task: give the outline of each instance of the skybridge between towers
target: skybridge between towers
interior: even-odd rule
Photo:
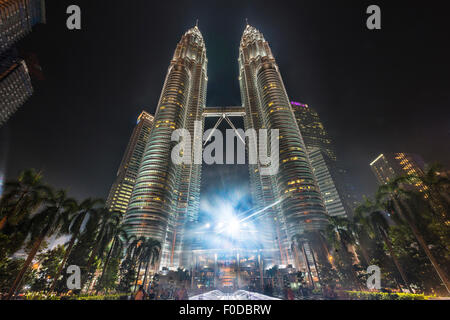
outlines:
[[[224,119],[230,126],[239,139],[245,144],[245,137],[242,137],[230,119],[230,117],[239,117],[244,118],[246,114],[245,112],[245,108],[241,106],[227,106],[223,107],[217,106],[219,107],[208,107],[204,109],[203,114],[203,118],[219,118],[214,126],[214,130],[212,130],[210,134],[205,141],[204,145],[209,142],[210,139],[213,134],[215,129],[217,129]]]
[[[245,115],[245,111],[244,107],[240,106],[227,106],[223,107],[217,106],[215,107],[206,107],[203,112],[203,117],[208,118],[213,117],[217,118],[234,117],[244,117]]]

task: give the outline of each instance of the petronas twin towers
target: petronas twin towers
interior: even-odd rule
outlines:
[[[184,267],[187,261],[183,254],[184,233],[188,223],[197,221],[200,198],[201,164],[173,164],[171,158],[171,152],[176,143],[171,139],[173,131],[180,128],[187,129],[194,139],[202,139],[208,77],[206,47],[200,30],[195,26],[184,34],[177,46],[169,66],[156,112],[154,121],[125,217],[124,223],[129,234],[155,238],[163,243],[159,267]],[[322,229],[327,223],[325,208],[313,174],[304,143],[285,89],[279,70],[268,43],[257,29],[247,24],[239,48],[239,76],[242,105],[245,112],[244,121],[246,129],[279,129],[279,169],[277,174],[270,176],[260,174],[262,164],[249,164],[249,171],[252,197],[256,206],[254,210],[267,208],[262,220],[269,228],[264,229],[265,246],[271,247],[276,254],[274,258],[278,264],[297,264],[292,242],[294,238]],[[202,123],[200,135],[194,131],[194,123]]]

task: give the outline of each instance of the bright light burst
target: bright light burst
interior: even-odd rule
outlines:
[[[234,186],[218,192],[202,199],[200,210],[200,223],[192,231],[195,241],[197,249],[219,249],[224,250],[247,249],[264,249],[263,240],[264,235],[271,231],[269,225],[262,219],[270,209],[282,201],[282,199],[260,210],[255,210],[251,202],[248,190],[239,186]]]

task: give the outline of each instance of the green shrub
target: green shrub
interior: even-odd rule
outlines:
[[[25,300],[118,300],[122,296],[126,294],[118,294],[98,295],[91,295],[83,294],[85,295],[62,296],[58,296],[54,294],[50,294],[45,292],[29,292],[24,295]]]
[[[353,300],[426,300],[432,297],[426,296],[422,294],[402,293],[395,293],[373,292],[349,291],[345,291],[349,298]]]

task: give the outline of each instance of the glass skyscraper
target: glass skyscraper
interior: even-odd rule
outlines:
[[[278,66],[269,46],[262,33],[252,26],[247,25],[242,37],[239,50],[239,75],[242,103],[246,111],[245,124],[246,128],[262,129],[279,129],[279,145],[280,149],[278,174],[271,176],[261,176],[261,165],[249,165],[252,193],[256,203],[263,208],[281,199],[280,204],[270,209],[268,216],[271,221],[267,221],[273,226],[273,238],[280,255],[279,260],[282,264],[298,264],[292,251],[292,239],[297,236],[304,236],[308,233],[323,229],[327,224],[326,211],[308,159],[307,151],[283,82]]]
[[[326,152],[325,152],[319,148],[314,148],[309,151],[309,156],[313,169],[314,174],[317,180],[327,211],[330,216],[347,216],[347,213],[345,209],[338,190],[335,176],[333,173],[337,170],[335,161],[329,158]]]
[[[352,198],[346,185],[345,180],[346,171],[338,167],[335,151],[332,142],[317,112],[308,105],[299,102],[291,101],[295,116],[306,146],[313,170],[316,179],[328,214],[331,216],[351,216],[351,205],[350,203]]]
[[[302,265],[307,264],[311,274],[317,279],[317,270],[315,266],[314,248],[309,242],[310,235],[324,229],[327,224],[326,210],[309,161],[308,154],[279,70],[268,43],[257,29],[247,24],[242,37],[239,49],[239,79],[242,103],[239,113],[243,116],[245,129],[270,129],[279,129],[279,171],[271,176],[262,174],[268,165],[249,164],[250,184],[255,207],[252,212],[264,212],[258,219],[258,238],[262,243],[242,250],[233,247],[232,251],[223,252],[223,256],[232,257],[239,267],[242,261],[254,261],[262,282],[263,268],[271,264],[300,266],[299,254],[303,255]],[[207,79],[207,63],[205,43],[197,26],[185,32],[178,44],[170,64],[157,108],[153,126],[142,159],[125,217],[124,223],[130,235],[152,237],[162,242],[162,251],[159,268],[166,267],[172,268],[192,266],[192,252],[183,252],[190,248],[184,237],[186,229],[197,227],[200,189],[201,164],[174,164],[171,159],[172,149],[179,143],[170,140],[175,129],[187,129],[193,139],[194,148],[184,149],[179,153],[190,152],[192,160],[195,146],[198,138],[202,140],[205,115],[211,115],[205,107]],[[209,258],[200,254],[196,263],[202,259],[220,262],[222,253],[208,250]],[[247,143],[247,158],[253,155]],[[243,255],[256,249],[252,257]],[[294,238],[300,241],[301,246],[296,246]],[[225,110],[216,110],[221,117]]]
[[[162,243],[161,266],[176,267],[180,265],[181,259],[184,226],[187,221],[196,219],[199,205],[201,165],[187,164],[175,165],[171,160],[172,147],[177,143],[171,141],[173,130],[183,128],[188,130],[194,138],[194,121],[202,121],[202,114],[205,106],[207,78],[207,61],[205,44],[200,30],[196,26],[186,32],[182,37],[176,48],[168,70],[156,112],[153,127],[143,157],[124,222],[130,234],[138,236],[152,237]],[[203,125],[199,130],[203,131]]]
[[[153,125],[154,117],[147,112],[143,111],[139,116],[135,127],[118,170],[116,178],[109,193],[106,204],[107,208],[111,211],[117,211],[124,214],[126,212],[131,195],[138,173],[142,157],[149,138],[150,132]]]
[[[388,183],[397,177],[409,175],[416,176],[420,176],[424,174],[425,167],[425,163],[423,159],[420,155],[408,153],[385,153],[378,156],[370,165],[370,166],[380,185]],[[416,186],[419,191],[424,191],[424,186],[418,181]]]
[[[333,160],[336,160],[335,151],[332,144],[332,141],[323,124],[317,112],[308,105],[299,102],[291,101],[291,104],[295,114],[297,122],[306,146],[308,150],[317,149],[317,148],[325,152],[328,157]]]
[[[45,23],[45,0],[4,0],[0,2],[0,50],[0,54],[6,51],[14,45],[19,40],[31,32],[33,26],[39,23]]]
[[[0,128],[10,118],[13,113],[17,111],[19,107],[23,105],[32,95],[33,89],[29,72],[24,60],[18,57],[10,50],[0,58],[0,95],[2,98],[0,102]]]
[[[29,72],[24,60],[18,57],[14,44],[28,34],[37,23],[45,23],[45,0],[5,0],[0,2],[0,95],[3,99],[0,102],[0,127],[4,124],[19,107],[23,105],[28,98],[32,95],[33,90],[30,77]]]

